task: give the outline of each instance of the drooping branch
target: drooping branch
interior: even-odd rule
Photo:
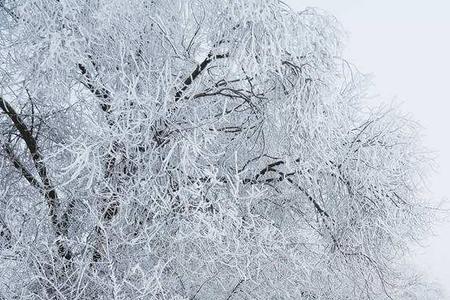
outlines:
[[[281,182],[285,180],[299,189],[307,198],[313,205],[316,210],[320,215],[325,217],[330,218],[330,216],[313,197],[309,194],[307,190],[295,182],[292,178],[295,175],[299,173],[299,171],[295,171],[288,173],[283,172],[277,169],[276,167],[284,165],[286,161],[279,160],[269,164],[260,171],[252,178],[247,178],[242,181],[245,184],[249,183],[253,184],[258,183],[266,183]],[[263,179],[258,179],[262,176],[270,172],[278,174],[274,177],[271,177]],[[299,159],[294,160],[299,162]]]

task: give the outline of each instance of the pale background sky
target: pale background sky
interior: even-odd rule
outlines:
[[[299,10],[309,7],[317,7],[325,10],[336,16],[344,27],[348,34],[345,56],[364,73],[370,73],[375,76],[374,82],[381,98],[387,101],[395,99],[395,103],[401,103],[402,110],[408,113],[424,127],[424,145],[437,153],[437,174],[432,176],[430,186],[430,195],[435,201],[448,198],[450,183],[450,100],[449,94],[450,82],[450,0],[338,0],[285,0],[292,8]],[[426,247],[417,251],[416,262],[429,278],[439,283],[450,296],[450,223],[443,223],[435,229],[434,236],[425,243]]]

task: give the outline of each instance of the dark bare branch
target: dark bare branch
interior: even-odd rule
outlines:
[[[49,210],[49,215],[56,234],[60,238],[65,237],[67,233],[67,228],[62,227],[58,219],[58,214],[60,203],[56,190],[51,181],[48,174],[48,170],[44,161],[44,158],[39,148],[36,140],[31,131],[21,117],[7,101],[0,97],[0,109],[9,117],[20,136],[26,145],[38,174],[41,180],[42,184],[38,184],[38,182],[26,168],[20,162],[20,161],[14,158],[13,152],[6,149],[12,159],[13,165],[20,170],[25,179],[34,187],[39,187],[39,191],[45,196]],[[61,256],[67,259],[71,259],[72,255],[69,249],[65,246],[63,242],[59,240],[58,243],[58,251]]]
[[[229,56],[228,54],[214,55],[213,55],[211,51],[206,58],[199,64],[198,64],[196,68],[184,81],[181,88],[176,92],[175,97],[175,102],[179,101],[183,97],[184,93],[195,80],[206,68],[209,64],[215,60],[225,58]]]

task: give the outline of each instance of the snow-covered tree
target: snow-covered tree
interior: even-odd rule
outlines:
[[[334,18],[311,8],[296,13],[279,0],[4,0],[0,2],[0,158],[0,299],[325,299],[397,299],[408,280],[399,270],[399,260],[411,241],[421,237],[431,219],[421,193],[426,156],[418,140],[416,125],[392,109],[369,109],[364,104],[367,80],[342,58],[340,27]]]

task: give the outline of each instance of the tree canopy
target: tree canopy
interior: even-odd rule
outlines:
[[[427,156],[421,145],[416,124],[394,109],[372,109],[365,103],[368,80],[342,57],[342,30],[335,18],[313,8],[295,12],[279,0],[1,0],[0,9],[0,299],[205,299],[303,299],[308,300],[399,299],[412,283],[402,270],[401,259],[411,242],[422,237],[432,219],[421,193]]]

